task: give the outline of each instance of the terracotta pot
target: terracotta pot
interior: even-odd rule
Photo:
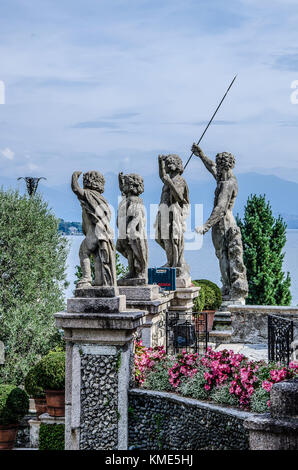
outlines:
[[[50,416],[57,417],[65,416],[65,390],[45,390],[47,407],[47,411]]]
[[[46,398],[34,398],[35,407],[37,416],[38,417],[42,414],[47,413],[47,405]]]
[[[200,333],[204,333],[206,330],[205,319],[205,315],[207,312],[207,330],[209,333],[212,329],[214,320],[215,310],[207,310],[205,311],[204,311],[199,315],[195,317],[195,328],[196,332]]]
[[[0,450],[12,450],[15,444],[16,436],[18,429],[18,424],[13,424],[9,425],[0,425]]]

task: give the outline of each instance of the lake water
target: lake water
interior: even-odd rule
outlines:
[[[192,279],[208,279],[220,285],[220,277],[218,261],[215,254],[211,238],[211,233],[208,232],[204,237],[203,241],[203,245],[201,249],[193,251],[185,250],[185,256],[186,260],[190,266]],[[285,248],[284,271],[289,271],[291,276],[291,281],[292,305],[298,305],[298,229],[287,230],[287,242]],[[80,263],[78,255],[80,244],[83,240],[83,236],[68,236],[70,247],[67,263],[67,279],[70,283],[66,293],[66,298],[71,297],[74,286],[76,266]],[[158,267],[166,262],[165,253],[154,240],[149,240],[149,267]],[[120,256],[122,264],[127,265],[126,259]]]

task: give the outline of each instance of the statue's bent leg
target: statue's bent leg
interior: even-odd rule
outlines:
[[[86,283],[90,283],[91,285],[92,280],[91,267],[90,260],[90,256],[92,252],[88,246],[88,244],[86,238],[85,238],[82,243],[81,243],[79,252],[80,264],[82,272],[82,277],[80,281],[79,281],[81,284]]]

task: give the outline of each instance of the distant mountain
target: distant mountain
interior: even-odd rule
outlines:
[[[234,214],[238,213],[242,216],[247,199],[250,194],[265,194],[271,205],[275,216],[281,214],[289,224],[289,228],[298,228],[298,183],[288,181],[272,175],[265,175],[251,172],[236,175],[238,180],[239,187],[239,191],[234,210]],[[81,221],[81,210],[76,197],[72,192],[68,180],[64,185],[60,185],[56,187],[50,187],[41,180],[38,188],[54,211],[57,216],[67,221]],[[188,179],[186,175],[189,185],[190,193],[190,197],[192,204],[203,204],[204,220],[209,216],[213,206],[214,191],[217,183],[210,177],[210,180],[196,181],[192,176]],[[149,215],[149,210],[150,204],[159,204],[162,183],[157,174],[144,177],[145,190],[143,197]],[[117,210],[119,193],[118,184],[118,176],[113,173],[105,174],[106,181],[105,196],[112,206]],[[26,190],[24,181],[17,182],[17,180],[0,177],[0,183],[6,190],[8,187],[17,188],[18,186],[22,194]]]

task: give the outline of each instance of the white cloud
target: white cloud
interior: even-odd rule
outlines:
[[[15,154],[11,149],[7,147],[7,148],[4,149],[0,151],[2,156],[9,160],[13,160],[15,155]]]

